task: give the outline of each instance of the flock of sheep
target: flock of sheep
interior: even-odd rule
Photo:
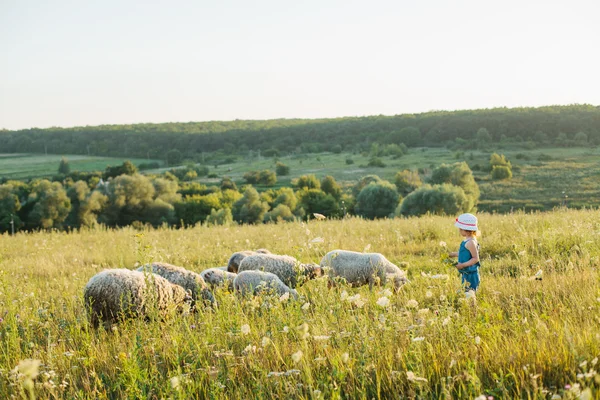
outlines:
[[[105,270],[92,277],[84,289],[84,299],[92,325],[96,327],[103,322],[107,327],[123,318],[140,317],[150,318],[154,312],[160,317],[174,311],[182,312],[188,309],[197,309],[200,303],[205,306],[217,306],[211,290],[222,287],[245,296],[267,292],[281,296],[288,293],[291,298],[299,298],[295,288],[308,280],[327,274],[330,287],[342,282],[355,287],[365,285],[383,285],[390,280],[397,291],[407,281],[405,272],[378,253],[362,253],[344,250],[333,250],[325,255],[319,265],[299,263],[295,258],[285,255],[275,255],[264,249],[235,252],[230,258],[227,266],[207,269],[199,274],[171,264],[156,262],[141,267],[136,270],[120,269]]]

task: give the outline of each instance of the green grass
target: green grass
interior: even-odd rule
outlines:
[[[25,359],[40,360],[39,375],[33,379],[35,393],[41,398],[76,398],[80,399],[141,398],[315,399],[326,398],[474,398],[482,394],[496,398],[549,398],[554,394],[577,399],[579,391],[589,390],[598,397],[600,342],[600,219],[595,211],[562,210],[549,213],[496,215],[480,214],[482,257],[482,285],[476,301],[465,300],[456,271],[439,261],[444,252],[458,247],[460,240],[450,218],[434,217],[370,221],[357,219],[266,225],[136,231],[132,229],[18,234],[0,239],[0,398],[27,397],[28,380],[13,369]],[[154,259],[169,262],[197,271],[225,264],[232,251],[262,247],[296,257],[303,262],[318,262],[327,251],[337,248],[381,252],[396,264],[405,263],[411,282],[397,294],[384,293],[382,289],[339,287],[328,291],[325,279],[312,280],[298,289],[302,300],[282,303],[276,298],[241,299],[225,291],[216,291],[219,309],[169,318],[163,322],[130,321],[111,331],[93,330],[88,323],[82,299],[83,288],[91,276],[106,268],[131,268]],[[344,291],[364,302],[343,300]],[[389,307],[378,306],[380,297],[389,297]],[[430,274],[448,274],[448,280],[432,279]],[[543,270],[543,281],[531,279],[539,269]],[[316,236],[324,239],[324,243],[310,243]]]
[[[24,154],[0,154],[0,177],[10,179],[23,179],[49,177],[57,174],[60,161],[62,156],[58,155]],[[121,164],[129,158],[121,157],[102,157],[75,155],[64,155],[69,162],[71,171],[80,171],[84,172],[97,171],[103,171],[108,165],[115,166]],[[128,159],[136,165],[158,160],[134,159]]]
[[[567,195],[567,205],[574,207],[597,207],[600,203],[600,149],[570,148],[547,148],[535,150],[515,149],[499,149],[491,151],[482,151],[478,150],[458,152],[442,148],[412,149],[407,155],[395,160],[390,157],[382,157],[387,166],[383,168],[366,167],[370,158],[357,154],[341,153],[303,154],[278,158],[290,168],[290,176],[279,177],[275,187],[289,186],[292,179],[307,174],[315,174],[319,179],[330,174],[343,185],[347,187],[354,185],[361,177],[372,173],[393,182],[396,172],[406,169],[424,169],[422,178],[425,182],[429,177],[433,168],[443,163],[452,163],[465,160],[472,168],[476,165],[488,167],[490,155],[494,152],[505,154],[515,168],[513,179],[505,181],[492,181],[488,172],[474,170],[474,175],[479,182],[481,193],[479,209],[483,211],[498,211],[507,212],[513,209],[548,210],[562,205]],[[223,176],[228,176],[235,180],[239,185],[244,183],[243,177],[244,173],[252,170],[275,169],[275,162],[273,158],[253,159],[244,159],[239,156],[237,162],[216,167],[212,166],[210,172]],[[198,180],[207,184],[217,184],[221,179],[202,178]],[[354,164],[346,165],[345,158],[353,158]],[[550,159],[540,161],[540,155],[550,156]]]

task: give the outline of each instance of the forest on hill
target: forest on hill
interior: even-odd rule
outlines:
[[[328,119],[284,119],[257,121],[202,122],[90,126],[67,128],[27,129],[15,131],[0,130],[0,150],[5,153],[41,153],[154,158],[163,159],[171,157],[174,164],[182,160],[203,161],[204,153],[222,151],[226,154],[244,154],[250,151],[261,151],[267,156],[299,152],[316,153],[325,151],[340,152],[354,152],[369,149],[372,143],[391,144],[404,143],[407,147],[452,145],[467,148],[480,136],[492,142],[508,141],[529,143],[529,146],[548,144],[569,146],[583,140],[593,145],[600,143],[600,107],[589,105],[569,105],[532,108],[503,108],[456,111],[438,111],[390,116],[351,117]]]

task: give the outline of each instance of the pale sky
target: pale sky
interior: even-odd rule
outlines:
[[[245,119],[306,118],[399,114],[425,111],[583,103],[600,104],[600,0],[393,0],[389,1],[315,0],[198,0],[194,1],[60,0],[0,0],[0,128],[15,129],[38,127],[153,122],[176,122]]]

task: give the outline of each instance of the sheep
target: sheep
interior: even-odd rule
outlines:
[[[265,249],[259,249],[255,251],[250,250],[246,250],[234,253],[230,258],[228,262],[227,269],[228,272],[237,273],[239,266],[241,262],[245,257],[250,256],[256,254],[271,254],[269,250]]]
[[[280,296],[281,296],[288,292],[292,298],[297,299],[299,295],[295,289],[291,289],[281,281],[277,275],[267,272],[252,270],[240,272],[236,277],[233,283],[235,291],[244,296],[248,294],[256,295],[261,293],[264,291],[271,291]]]
[[[205,270],[200,273],[205,282],[213,287],[219,286],[226,287],[231,291],[233,291],[233,281],[238,274],[228,272],[222,268],[210,268]]]
[[[177,266],[162,262],[153,262],[153,263],[142,266],[137,269],[137,271],[144,272],[151,272],[160,276],[172,283],[178,285],[191,292],[193,302],[192,305],[201,297],[205,302],[216,306],[215,300],[213,295],[210,291],[201,275]]]
[[[356,287],[367,284],[372,290],[373,284],[385,284],[387,279],[391,280],[396,291],[407,281],[405,272],[401,270],[382,255],[378,253],[362,253],[344,250],[333,250],[326,254],[322,259],[320,264],[321,268],[328,268],[329,282],[329,287],[334,286],[337,279],[342,279],[353,286]]]
[[[298,283],[298,277],[301,276],[308,280],[322,275],[322,269],[317,264],[301,264],[294,258],[290,256],[269,254],[255,254],[246,257],[242,260],[239,266],[238,272],[253,270],[260,270],[273,273],[279,277],[283,283],[292,288],[296,287]]]
[[[124,269],[112,269],[103,271],[90,278],[84,289],[84,300],[92,326],[97,328],[102,321],[107,329],[113,324],[125,318],[134,318],[139,316],[150,317],[150,310],[156,310],[162,318],[172,311],[181,312],[189,308],[191,301],[191,294],[178,285],[174,285],[167,280],[155,274],[145,274],[141,272]]]

